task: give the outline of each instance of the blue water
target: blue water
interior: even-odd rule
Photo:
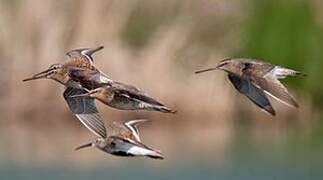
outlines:
[[[117,180],[121,179],[126,180],[146,179],[161,180],[165,179],[174,180],[183,179],[187,180],[208,179],[217,179],[236,180],[240,179],[253,180],[296,180],[319,179],[323,179],[323,167],[297,166],[295,167],[276,164],[266,165],[251,165],[245,164],[222,166],[217,166],[201,162],[196,162],[188,164],[178,164],[168,167],[153,167],[141,164],[131,164],[117,168],[115,167],[111,168],[107,167],[103,168],[91,168],[87,169],[81,168],[79,169],[63,167],[39,167],[35,168],[27,167],[2,167],[0,170],[0,179],[20,180],[36,180],[40,179],[53,180],[69,180],[76,179],[80,180],[91,179],[98,179]]]

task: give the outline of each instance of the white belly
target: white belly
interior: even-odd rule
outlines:
[[[147,155],[149,155],[153,153],[152,151],[141,147],[135,146],[133,146],[129,148],[127,152],[130,154],[138,155],[142,156]]]

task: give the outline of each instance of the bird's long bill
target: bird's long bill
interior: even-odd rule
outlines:
[[[85,51],[85,53],[91,55],[96,52],[103,49],[105,47],[103,46],[98,46],[100,47],[92,48],[91,48]]]
[[[202,70],[196,71],[195,73],[197,74],[209,71],[211,71],[219,69],[220,68],[216,67],[214,68],[210,68]]]
[[[75,147],[75,151],[77,151],[84,148],[91,147],[92,145],[92,143],[87,143],[89,144],[85,144],[80,146],[76,148]]]
[[[49,74],[47,73],[51,70],[47,69],[49,70],[46,70],[42,72],[36,74],[29,78],[23,79],[23,82],[34,80],[38,79],[47,78],[45,77]]]

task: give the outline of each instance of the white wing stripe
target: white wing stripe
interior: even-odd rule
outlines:
[[[135,136],[136,140],[141,141],[140,138],[138,129],[136,127],[139,123],[147,121],[146,119],[139,119],[137,120],[132,120],[125,123],[125,124],[131,131],[134,136]]]
[[[93,62],[92,58],[87,55],[85,51],[86,50],[82,51],[81,50],[81,54],[86,57],[91,64],[93,64]]]
[[[295,108],[295,107],[278,98],[270,93],[268,91],[264,90],[265,93],[273,98],[278,101],[290,107]]]

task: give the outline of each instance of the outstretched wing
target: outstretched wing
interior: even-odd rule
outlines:
[[[253,85],[250,80],[246,80],[239,77],[235,75],[231,74],[228,75],[229,79],[233,85],[239,92],[243,94],[255,104],[260,108],[266,112],[267,112],[272,115],[275,115],[275,112],[270,102],[266,96],[263,90],[260,89]]]
[[[294,107],[298,107],[297,103],[284,86],[278,79],[284,78],[287,76],[291,75],[293,76],[298,75],[302,75],[302,73],[289,69],[284,68],[266,63],[253,61],[244,61],[244,66],[245,66],[242,70],[245,76],[247,76],[256,87],[260,89],[264,90],[265,93],[275,98],[285,104]]]
[[[130,130],[134,137],[137,141],[141,142],[139,134],[139,131],[137,127],[138,125],[147,121],[149,120],[143,119],[136,119],[138,120],[133,120],[125,122],[124,125]]]
[[[147,121],[149,120],[143,119],[139,119],[137,120],[133,120],[122,122],[117,122],[115,121],[113,122],[111,128],[112,126],[111,136],[118,136],[128,140],[134,143],[141,142],[139,135],[139,130],[138,132],[137,126],[142,123]]]
[[[69,87],[65,90],[63,95],[69,107],[72,112],[82,123],[84,125],[93,133],[98,136],[105,138],[107,137],[106,129],[101,117],[97,109],[93,98],[87,97],[69,97],[72,96],[87,93],[87,91],[83,89],[80,89]]]
[[[124,95],[135,99],[140,100],[147,103],[160,106],[164,106],[164,105],[152,98],[148,96],[147,96],[145,92],[141,91],[135,87],[130,85],[125,84],[118,82],[114,82],[111,84],[113,88],[121,94],[125,94]]]
[[[90,64],[94,63],[94,61],[92,57],[92,54],[104,48],[104,46],[98,46],[100,47],[92,48],[87,48],[75,49],[70,51],[66,53],[68,56],[74,59],[78,59],[86,61],[92,63]]]
[[[262,78],[253,78],[252,81],[255,85],[263,90],[269,95],[273,97],[283,103],[290,106],[297,108],[299,107],[298,103],[297,103],[284,86],[285,85],[281,84],[279,80],[275,78],[272,78],[269,76]]]

